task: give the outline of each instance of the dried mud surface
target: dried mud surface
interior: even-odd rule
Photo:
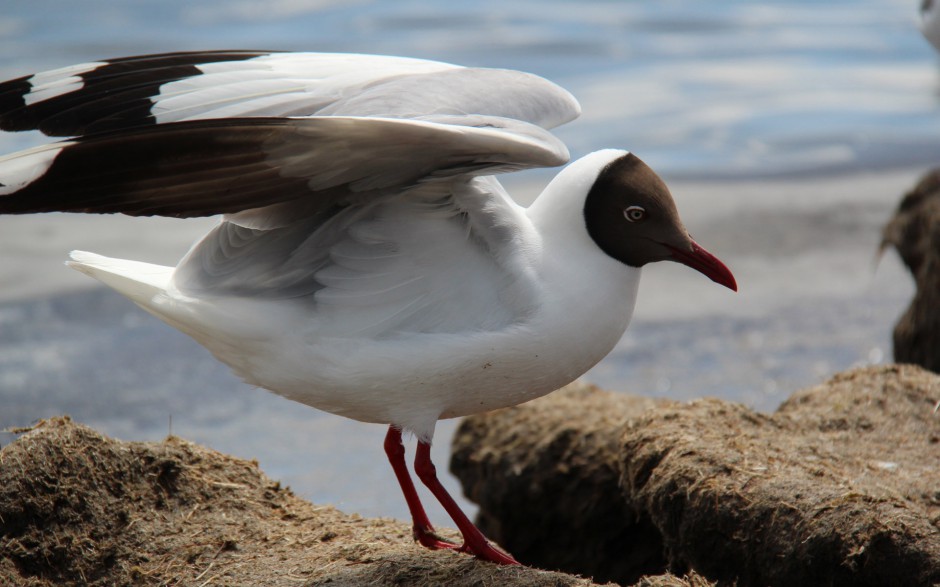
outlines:
[[[911,365],[861,369],[838,375],[825,384],[796,393],[772,415],[759,414],[737,404],[713,399],[658,404],[583,387],[565,390],[529,404],[465,420],[457,434],[451,466],[469,496],[481,505],[480,527],[524,562],[630,585],[641,574],[694,571],[722,585],[940,585],[940,416],[935,408],[940,397],[940,377]]]
[[[366,519],[306,502],[263,475],[255,463],[237,459],[174,437],[160,443],[121,442],[64,418],[45,420],[0,451],[0,586],[39,587],[70,585],[309,586],[413,585],[418,586],[587,586],[595,584],[580,577],[522,567],[499,567],[459,553],[426,550],[413,543],[409,525],[389,519]],[[697,587],[710,584],[698,577],[645,577],[647,587]]]

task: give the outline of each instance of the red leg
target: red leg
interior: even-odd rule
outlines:
[[[437,536],[421,503],[407,468],[404,457],[405,451],[401,437],[401,431],[393,426],[390,426],[384,444],[385,451],[402,489],[406,501],[413,519],[413,538],[424,546],[432,549],[457,548],[456,544],[444,540]]]
[[[480,559],[506,565],[516,565],[520,564],[510,555],[494,548],[462,511],[437,478],[436,469],[430,458],[430,444],[419,440],[415,461],[415,471],[418,476],[438,500],[453,520],[464,537],[464,543],[458,550],[470,553]]]

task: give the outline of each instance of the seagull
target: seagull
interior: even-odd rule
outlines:
[[[643,265],[659,261],[679,261],[736,292],[737,286],[730,269],[691,238],[662,179],[633,153],[613,148],[591,153],[565,167],[528,208],[516,204],[493,175],[522,169],[566,164],[568,149],[547,130],[578,117],[581,108],[569,92],[541,77],[517,71],[467,67],[404,57],[259,51],[201,51],[149,55],[89,62],[0,83],[0,131],[36,131],[64,139],[0,158],[0,214],[70,212],[187,218],[220,215],[221,219],[173,268],[74,251],[68,264],[120,292],[138,306],[198,341],[246,382],[317,409],[364,422],[388,425],[384,448],[413,518],[414,540],[431,549],[452,549],[500,564],[519,564],[512,556],[487,541],[438,480],[429,452],[436,421],[512,406],[540,397],[578,378],[612,350],[631,320]],[[402,431],[416,435],[415,473],[453,520],[463,537],[462,545],[440,538],[426,515],[406,465]]]

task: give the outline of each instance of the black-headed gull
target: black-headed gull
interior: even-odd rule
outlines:
[[[517,561],[488,543],[437,480],[429,452],[436,421],[515,405],[551,392],[584,374],[613,348],[629,324],[643,264],[675,260],[736,291],[735,279],[724,264],[691,240],[664,182],[636,156],[620,149],[594,152],[564,168],[528,209],[515,204],[492,174],[567,162],[566,146],[546,130],[578,117],[579,105],[567,91],[537,76],[514,71],[462,67],[424,60],[364,55],[223,51],[154,55],[85,63],[0,84],[0,130],[39,130],[48,135],[77,137],[0,158],[0,214],[58,211],[189,217],[224,214],[222,220],[174,268],[74,251],[69,265],[102,281],[154,315],[197,340],[246,381],[309,406],[365,422],[389,424],[385,448],[413,516],[415,539],[430,548],[453,548],[506,565]],[[417,434],[416,473],[449,513],[465,539],[459,546],[438,538],[423,509],[405,464],[401,430]]]

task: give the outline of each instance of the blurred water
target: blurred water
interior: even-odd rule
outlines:
[[[546,76],[572,90],[585,107],[582,120],[559,131],[575,157],[603,146],[623,146],[638,152],[655,168],[668,175],[731,176],[835,171],[933,162],[940,151],[940,118],[935,93],[935,56],[915,29],[915,0],[803,1],[698,3],[694,2],[543,1],[457,3],[440,1],[342,2],[326,0],[144,1],[85,0],[77,2],[7,0],[0,15],[0,75],[11,76],[109,56],[202,48],[260,48],[400,54],[474,65],[522,69]]]
[[[603,146],[631,148],[673,183],[684,217],[698,240],[729,261],[743,287],[737,298],[678,268],[655,268],[645,275],[636,319],[618,349],[587,376],[606,387],[681,399],[710,394],[769,410],[797,388],[854,365],[890,359],[890,327],[911,293],[910,281],[892,256],[874,273],[871,260],[881,226],[902,191],[922,169],[940,159],[936,57],[915,29],[915,0],[724,2],[523,1],[519,2],[342,2],[327,0],[141,1],[85,0],[78,2],[6,0],[0,12],[0,78],[111,56],[204,48],[259,48],[399,54],[473,65],[527,69],[561,83],[582,101],[584,117],[558,130],[575,157]],[[41,417],[63,413],[124,439],[158,439],[172,432],[246,458],[257,458],[265,470],[313,500],[372,515],[408,515],[380,448],[384,429],[322,414],[241,384],[198,345],[109,292],[97,289],[83,292],[32,291],[29,297],[0,304],[0,427],[26,424]],[[27,220],[1,218],[0,256],[28,256],[41,244],[3,236]],[[89,225],[57,223],[37,238],[62,242],[61,258]],[[529,196],[552,172],[532,172],[506,183]],[[0,153],[37,144],[37,136],[0,134]],[[160,249],[165,233],[138,232],[126,248]],[[443,472],[452,422],[440,425],[434,454]],[[0,289],[16,287],[14,275],[0,275]]]

